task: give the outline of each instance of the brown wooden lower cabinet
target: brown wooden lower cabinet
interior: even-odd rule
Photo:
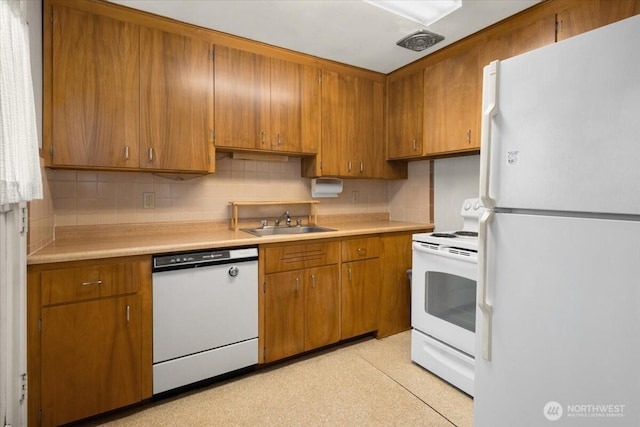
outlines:
[[[58,425],[84,418],[141,401],[141,307],[139,294],[50,307],[42,309],[42,362],[42,405],[43,425]]]
[[[152,393],[151,302],[151,271],[150,256],[96,260],[28,266],[27,306],[29,395],[29,425],[55,426],[75,421],[135,403],[150,397]]]
[[[346,339],[378,330],[378,311],[380,270],[378,258],[359,261],[355,261],[342,264],[342,329],[341,338]]]
[[[380,258],[381,272],[379,281],[380,285],[380,303],[378,315],[378,324],[377,337],[380,338],[392,335],[407,330],[411,328],[411,295],[410,282],[406,271],[412,267],[412,232],[383,234],[381,238],[381,254]]]
[[[340,338],[339,293],[340,285],[338,265],[329,265],[331,266],[318,267],[307,270],[305,289],[305,329],[304,350],[307,351],[337,342]]]
[[[261,363],[268,363],[375,331],[380,338],[410,329],[410,289],[407,271],[411,266],[411,255],[412,231],[361,236],[302,244],[296,243],[272,244],[261,246],[261,282],[263,286],[261,309]]]
[[[35,265],[28,267],[27,309],[29,394],[28,417],[30,426],[53,426],[68,423],[136,403],[152,396],[151,256],[139,256]],[[411,232],[405,232],[347,238],[265,245],[260,247],[260,278],[262,286],[260,313],[261,363],[272,362],[377,330],[379,338],[410,328],[410,294],[406,270],[411,264]]]
[[[339,297],[340,281],[338,261],[339,260],[338,242],[274,246],[265,250],[267,272],[299,267],[290,271],[282,271],[266,274],[264,280],[264,330],[263,349],[264,359],[267,363],[337,342],[340,338],[340,322]],[[298,268],[303,265],[312,265],[308,268]],[[326,263],[330,265],[320,265]]]
[[[374,331],[378,328],[379,285],[380,277],[379,272],[380,238],[377,234],[372,236],[361,236],[344,239],[341,243],[342,281],[341,298],[341,321],[342,329],[341,338],[346,339]]]

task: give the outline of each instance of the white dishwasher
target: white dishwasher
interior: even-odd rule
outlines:
[[[153,298],[153,393],[156,394],[257,364],[258,358],[258,249],[248,248],[217,250],[154,256],[152,280]]]

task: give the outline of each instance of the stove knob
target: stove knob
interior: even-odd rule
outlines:
[[[474,205],[474,210],[478,210],[480,207],[481,206],[480,201],[476,201]]]
[[[464,205],[464,209],[467,210],[469,210],[471,208],[471,204],[470,202],[466,202]]]

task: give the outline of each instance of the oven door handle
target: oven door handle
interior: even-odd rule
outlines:
[[[423,253],[434,253],[435,251],[427,249],[426,248],[422,243],[416,242],[414,241],[412,245],[414,251],[415,251]]]
[[[491,361],[492,323],[492,306],[488,303],[487,292],[488,275],[487,244],[488,238],[487,234],[489,225],[494,219],[494,213],[491,209],[487,209],[483,214],[479,222],[479,241],[478,264],[478,306],[482,313],[481,332],[481,342],[482,344],[481,353],[484,360]]]
[[[414,251],[419,253],[437,256],[470,262],[476,262],[476,258],[471,258],[461,255],[449,252],[445,250],[439,250],[431,249],[422,243],[418,242],[413,242],[412,247]]]

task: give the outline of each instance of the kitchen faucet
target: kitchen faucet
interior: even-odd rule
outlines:
[[[286,218],[286,226],[289,227],[291,226],[291,220],[290,211],[285,211],[279,218],[275,220],[275,226],[279,226],[280,223],[283,218]]]

